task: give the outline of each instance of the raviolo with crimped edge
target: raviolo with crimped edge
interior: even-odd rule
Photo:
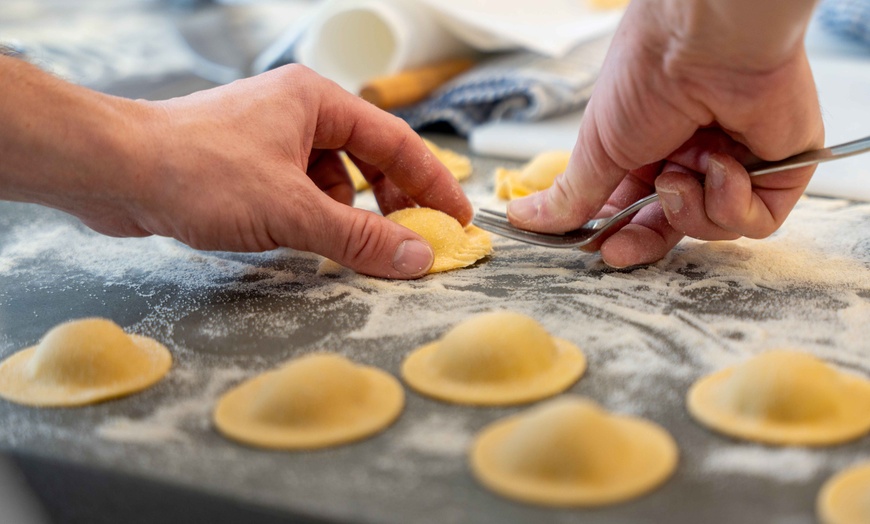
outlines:
[[[429,243],[434,253],[434,263],[427,273],[436,273],[466,267],[489,255],[492,251],[491,234],[471,224],[464,228],[456,219],[440,211],[428,208],[407,208],[388,214],[387,218],[417,233]]]

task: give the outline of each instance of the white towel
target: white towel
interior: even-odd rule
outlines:
[[[392,74],[423,62],[465,53],[470,49],[483,52],[525,50],[551,57],[565,56],[582,43],[613,31],[621,18],[621,9],[596,9],[590,0],[502,0],[495,2],[488,0],[327,0],[307,16],[297,21],[256,60],[254,70],[260,72],[293,62],[300,62],[329,77],[335,66],[346,68],[335,77],[344,87],[354,87],[374,76]],[[346,60],[346,55],[365,56],[363,63]]]

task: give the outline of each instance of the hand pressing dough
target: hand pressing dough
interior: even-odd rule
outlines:
[[[19,351],[0,363],[0,397],[21,404],[43,407],[62,407],[83,405],[123,396],[143,390],[159,381],[170,370],[172,359],[170,353],[164,346],[150,338],[125,333],[119,326],[107,319],[87,318],[63,323],[48,331],[39,344]]]
[[[581,350],[568,341],[550,336],[534,319],[521,314],[510,312],[494,312],[475,316],[453,328],[439,340],[418,349],[408,356],[402,366],[403,379],[416,391],[439,400],[462,404],[481,405],[511,405],[531,402],[563,392],[581,377],[586,367],[586,359]]]
[[[484,486],[505,497],[537,504],[557,506],[597,506],[611,504],[635,498],[659,486],[672,475],[678,460],[678,449],[671,435],[658,425],[643,419],[607,413],[593,402],[577,396],[566,396],[548,402],[522,413],[496,422],[487,427],[477,436],[470,453],[471,467],[474,475]]]
[[[688,393],[688,409],[695,419],[710,428],[728,435],[749,440],[772,444],[821,446],[849,441],[870,432],[870,381],[840,372],[810,355],[792,351],[772,351],[758,356],[740,365],[714,373],[696,382]]]
[[[461,181],[466,179],[471,175],[473,170],[470,158],[445,148],[441,148],[432,142],[424,138],[423,141],[436,158],[444,164],[457,181]],[[370,188],[370,185],[364,177],[359,169],[353,162],[346,153],[341,152],[340,155],[344,165],[350,177],[356,191],[361,191]]]
[[[819,520],[824,524],[865,524],[870,523],[870,461],[862,465],[851,468],[836,475],[827,481],[820,492],[817,502],[817,509]]]
[[[457,220],[442,212],[427,208],[408,208],[388,214],[387,218],[418,233],[430,244],[434,254],[434,262],[427,274],[442,272],[469,266],[493,252],[490,234],[472,224],[463,228]],[[321,276],[339,276],[344,269],[341,265],[329,259],[324,259],[318,267],[317,274]]]
[[[556,177],[567,169],[571,153],[570,151],[546,151],[532,158],[521,170],[513,170],[502,168],[496,168],[495,183],[496,194],[499,198],[510,200],[523,197],[546,189],[552,186]]]
[[[327,353],[319,353],[291,360],[279,369],[252,378],[222,396],[214,412],[214,421],[219,431],[229,438],[253,446],[278,449],[313,449],[340,445],[368,437],[388,427],[401,413],[404,403],[404,392],[398,381],[388,373],[372,367],[358,365],[339,355]]]
[[[428,273],[435,273],[469,266],[493,252],[490,234],[472,224],[463,228],[457,220],[443,212],[428,208],[408,208],[388,214],[387,218],[418,233],[429,243],[435,254],[434,262]]]

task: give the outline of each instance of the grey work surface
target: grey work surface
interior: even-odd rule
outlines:
[[[870,306],[870,206],[815,199],[799,204],[782,234],[764,243],[685,244],[653,267],[617,271],[603,267],[595,255],[539,249],[496,239],[495,255],[472,268],[410,282],[387,282],[350,275],[316,277],[317,257],[285,251],[256,255],[197,253],[166,239],[111,239],[97,235],[61,213],[33,206],[0,203],[0,358],[37,342],[47,329],[65,320],[94,315],[109,317],[131,331],[153,337],[170,347],[176,362],[167,379],[142,394],[85,408],[41,410],[0,402],[0,449],[14,455],[55,516],[66,522],[264,522],[303,517],[341,522],[404,523],[620,522],[717,523],[744,522],[813,523],[814,500],[821,483],[837,470],[870,457],[870,437],[830,449],[776,448],[737,442],[712,433],[691,422],[682,400],[691,382],[703,374],[767,348],[789,346],[809,350],[845,368],[870,376],[870,323],[866,322]],[[407,391],[407,407],[399,420],[380,436],[344,447],[308,453],[261,451],[224,440],[211,426],[209,416],[217,397],[236,383],[298,355],[328,348],[396,374],[404,355],[441,334],[463,316],[490,309],[513,309],[533,315],[555,334],[580,344],[589,358],[589,371],[570,391],[593,398],[609,409],[650,418],[671,431],[681,449],[680,464],[673,478],[660,489],[635,501],[603,509],[550,510],[509,502],[480,488],[468,472],[464,451],[474,433],[492,421],[525,408],[484,409],[445,405]],[[161,98],[209,85],[181,70],[148,84],[137,79],[99,87],[124,96]],[[494,161],[476,159],[476,176],[464,185],[478,205],[494,205],[488,198]],[[461,141],[439,138],[439,143],[462,150]],[[841,273],[814,272],[828,266]]]
[[[89,231],[70,217],[48,209],[12,203],[0,203],[0,357],[33,344],[53,325],[72,318],[105,315],[131,331],[157,338],[171,349],[176,362],[167,379],[144,393],[90,407],[40,410],[0,401],[0,448],[20,456],[34,479],[51,477],[51,463],[71,482],[99,473],[106,479],[81,485],[103,486],[91,511],[112,521],[130,499],[141,505],[142,485],[121,480],[138,479],[189,502],[261,509],[245,514],[245,522],[273,522],[274,515],[342,522],[402,523],[623,522],[814,522],[814,499],[823,481],[841,468],[870,457],[870,438],[827,449],[775,448],[733,441],[695,425],[684,408],[683,397],[691,382],[723,361],[736,362],[759,350],[786,345],[809,349],[837,364],[868,375],[866,308],[870,308],[866,247],[870,242],[870,206],[815,198],[800,205],[780,239],[738,245],[690,243],[653,267],[619,270],[607,269],[595,255],[542,249],[497,239],[495,255],[469,269],[431,276],[415,282],[389,282],[346,273],[317,277],[318,257],[287,251],[259,254],[198,253],[167,239],[110,239]],[[328,348],[397,375],[404,355],[441,334],[462,316],[493,309],[512,309],[532,314],[555,334],[581,345],[590,360],[589,371],[570,391],[593,398],[611,410],[648,417],[671,431],[681,450],[680,464],[672,480],[639,500],[601,509],[551,510],[510,502],[479,487],[469,473],[464,452],[474,433],[492,421],[524,408],[477,408],[447,405],[407,391],[407,406],[397,423],[375,438],[335,449],[298,453],[257,450],[225,440],[212,427],[208,416],[218,396],[233,385],[294,356]],[[475,201],[486,204],[493,161],[476,159],[476,176],[465,186]],[[818,216],[829,217],[810,244],[780,258],[792,236],[805,243],[800,226]],[[817,256],[841,269],[842,277],[813,273]],[[779,282],[778,272],[744,264],[755,259],[779,261],[785,269]],[[841,224],[854,238],[834,239]],[[165,508],[161,521],[184,518]],[[53,485],[50,497],[63,497],[64,486]],[[440,143],[461,149],[460,141],[439,138]]]

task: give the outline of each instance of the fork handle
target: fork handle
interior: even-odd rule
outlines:
[[[856,155],[870,151],[870,136],[857,140],[825,148],[803,152],[778,161],[754,163],[746,167],[750,176],[757,176],[811,165]]]

